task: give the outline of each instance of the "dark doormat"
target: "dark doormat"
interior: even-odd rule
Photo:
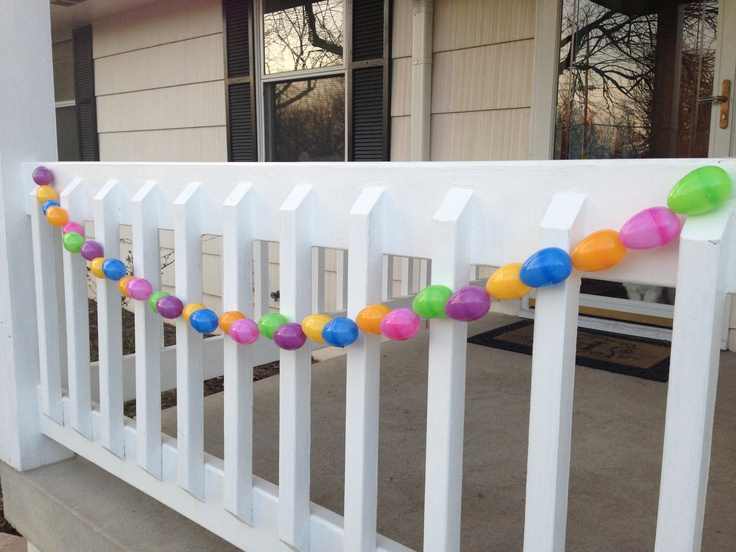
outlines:
[[[669,373],[670,344],[666,342],[615,334],[591,329],[578,328],[576,364],[589,367],[660,382],[667,382]],[[524,320],[468,338],[469,343],[532,355],[533,332],[534,324],[532,320]]]

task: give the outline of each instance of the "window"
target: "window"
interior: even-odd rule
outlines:
[[[389,117],[388,0],[224,0],[223,6],[226,25],[226,42],[229,145],[229,158],[233,161],[313,161],[388,160]]]

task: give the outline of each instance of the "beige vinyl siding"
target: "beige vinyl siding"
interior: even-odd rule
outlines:
[[[222,12],[220,0],[162,0],[128,12],[93,22],[96,91],[101,161],[227,161]]]
[[[392,40],[391,97],[391,109],[390,160],[395,161],[409,160],[410,154],[410,131],[409,116],[411,112],[411,70],[412,26],[412,0],[393,0]]]

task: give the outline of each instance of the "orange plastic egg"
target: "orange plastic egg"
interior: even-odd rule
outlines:
[[[38,186],[36,189],[36,196],[39,203],[43,205],[46,201],[53,200],[59,200],[59,195],[53,187],[48,185],[44,186]]]
[[[103,269],[103,264],[106,258],[102,257],[97,257],[90,262],[90,270],[95,277],[102,279],[106,278]]]
[[[520,274],[522,263],[515,262],[507,264],[501,267],[493,273],[486,283],[486,292],[495,299],[502,300],[508,300],[519,299],[527,294],[532,289],[521,281]]]
[[[118,280],[118,289],[121,295],[128,297],[127,285],[129,281],[134,277],[131,276],[124,276]]]
[[[380,324],[382,319],[389,313],[391,309],[385,305],[381,304],[375,304],[364,307],[358,314],[356,318],[356,323],[361,330],[366,333],[377,335],[381,334]]]
[[[245,315],[239,311],[225,311],[220,317],[219,321],[219,325],[222,331],[228,333],[233,323],[237,320],[244,319]]]
[[[205,309],[205,305],[196,303],[188,304],[184,307],[182,315],[185,321],[189,321],[191,314],[198,310]]]
[[[621,240],[617,231],[608,229],[595,232],[589,235],[576,245],[571,254],[571,258],[574,266],[578,271],[585,272],[593,272],[608,269],[618,264],[623,259],[626,254],[626,249]]]
[[[69,220],[69,216],[67,211],[63,208],[54,206],[47,209],[46,213],[47,221],[52,225],[58,227],[62,227],[67,224]]]

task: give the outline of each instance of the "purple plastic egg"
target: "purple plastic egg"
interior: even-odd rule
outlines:
[[[487,292],[482,288],[475,286],[466,286],[453,293],[445,307],[445,312],[449,318],[460,321],[472,321],[477,320],[485,316],[490,308],[491,301]]]
[[[38,166],[33,170],[32,174],[32,178],[37,185],[48,185],[52,183],[54,179],[53,174],[50,169],[44,166]]]
[[[142,278],[134,278],[128,282],[126,290],[129,296],[134,299],[144,301],[149,298],[153,291],[152,285],[146,280]]]
[[[102,245],[98,242],[93,240],[86,240],[81,247],[80,252],[81,256],[86,260],[91,261],[96,258],[103,257],[104,255],[104,249]]]
[[[400,308],[391,311],[382,319],[380,324],[381,332],[384,336],[390,339],[400,341],[408,340],[415,336],[419,329],[421,320],[418,315],[408,308]]]
[[[288,323],[279,327],[273,335],[273,341],[281,348],[287,350],[295,350],[301,348],[304,344],[306,340],[306,336],[303,331],[301,325],[297,323]]]
[[[258,340],[259,334],[258,326],[256,322],[250,319],[239,319],[232,323],[228,332],[228,335],[236,342],[240,344],[251,344]]]
[[[158,300],[156,307],[158,312],[163,318],[170,319],[178,318],[182,313],[184,306],[180,299],[172,295],[167,295]]]
[[[64,225],[62,230],[63,234],[68,234],[66,233],[74,232],[84,236],[84,228],[81,224],[71,221]]]
[[[682,226],[682,222],[678,215],[666,207],[652,207],[639,212],[627,220],[620,230],[619,237],[624,246],[629,249],[649,249],[663,246],[674,240],[680,233]]]

